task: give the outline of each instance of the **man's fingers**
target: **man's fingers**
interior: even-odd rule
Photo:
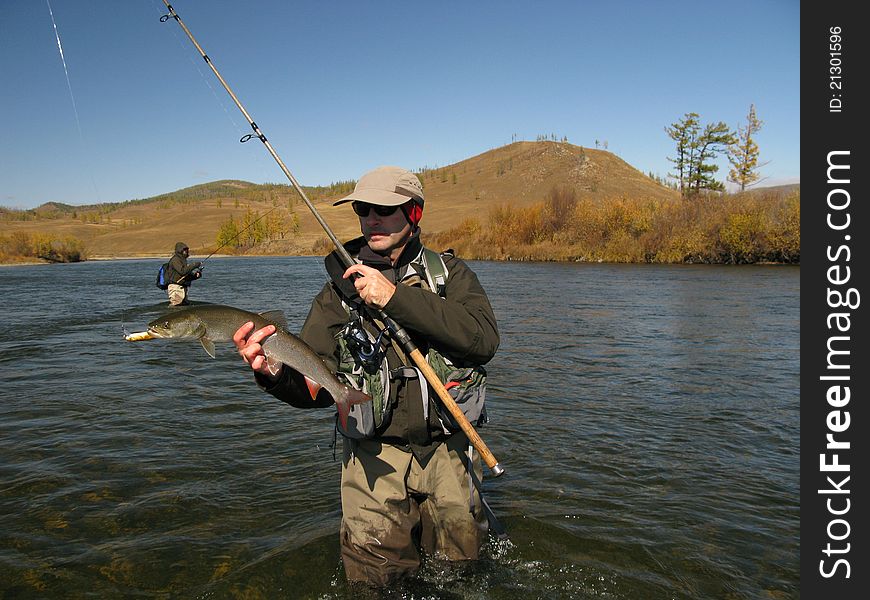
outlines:
[[[278,362],[274,369],[270,367],[270,363],[264,354],[258,354],[250,364],[251,364],[252,369],[264,375],[267,375],[274,379],[280,372],[283,365]]]
[[[259,343],[253,343],[247,345],[240,353],[245,362],[250,365],[253,370],[260,372],[264,374],[269,373],[268,364],[267,359]]]
[[[240,350],[245,346],[252,344],[258,344],[274,333],[275,333],[275,325],[267,325],[261,329],[259,329],[253,333],[250,333],[254,326],[252,322],[248,321],[237,330],[233,338]],[[240,340],[236,341],[237,336]]]
[[[234,343],[241,349],[245,345],[253,342],[260,343],[266,338],[275,333],[276,327],[270,324],[262,328],[251,333],[254,327],[254,323],[250,321],[244,324],[234,333],[233,338]]]
[[[352,276],[353,274],[357,274],[363,276],[371,275],[373,273],[377,273],[376,269],[360,264],[356,264],[349,267],[343,274],[343,278],[346,279]]]
[[[254,326],[253,322],[249,321],[248,322],[239,327],[233,336],[233,342],[240,351],[245,345],[247,336],[250,333]]]
[[[248,336],[247,340],[247,344],[254,344],[252,343],[260,344],[264,340],[276,332],[275,326],[270,324],[260,329],[255,331]]]
[[[249,321],[240,327],[233,335],[233,340],[238,350],[244,361],[250,365],[254,370],[261,371],[265,369],[266,361],[261,342],[276,332],[275,325],[268,325],[258,330],[251,332],[255,328],[254,323]]]
[[[262,354],[262,349],[259,343],[247,343],[241,350],[240,348],[240,353],[247,362],[252,362],[254,358],[258,355]]]

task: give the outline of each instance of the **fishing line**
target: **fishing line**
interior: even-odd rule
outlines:
[[[237,239],[244,233],[258,222],[264,218],[269,214],[278,208],[278,206],[273,206],[272,208],[252,222],[234,236],[222,244],[208,255],[202,262],[204,263],[207,260],[221,249]]]
[[[200,61],[194,60],[200,56],[190,52],[189,48],[174,28],[170,28],[173,36],[178,44],[182,49],[206,86],[207,86],[215,100],[222,109],[228,119],[236,130],[239,136],[242,137],[246,131],[232,116],[234,113],[229,110],[227,104],[222,100],[222,96],[218,94],[215,88],[210,82],[210,78],[204,73],[200,67]],[[261,180],[265,182],[268,181],[267,174],[271,166],[263,155],[257,153],[257,159],[258,167],[261,172]],[[158,4],[158,0],[152,0],[152,4],[159,15],[162,16],[166,13],[162,4]]]
[[[179,37],[176,31],[172,28],[171,32],[176,41],[185,53],[205,84],[211,92],[214,98],[223,110],[225,114],[239,134],[243,135],[243,130],[233,117],[227,107],[218,95],[213,87],[200,68],[198,63],[190,52],[188,48]],[[157,4],[157,0],[152,0],[154,7],[158,14],[162,16],[165,12],[161,6]]]
[[[70,81],[69,74],[58,29],[54,18],[52,8],[49,0],[46,0],[53,28],[55,35],[60,56],[63,66],[74,113],[80,139],[83,141],[82,131],[76,103]]]
[[[125,340],[130,333],[126,326],[126,308],[122,309],[121,322],[122,333]]]
[[[66,80],[72,105],[80,141],[82,148],[85,148],[84,140],[78,111],[72,88],[67,65],[65,58],[60,36],[53,13],[53,11],[49,0],[46,0],[53,28],[56,38],[57,45],[64,70]],[[89,168],[91,181],[99,204],[101,202],[100,194],[93,176],[93,170]]]

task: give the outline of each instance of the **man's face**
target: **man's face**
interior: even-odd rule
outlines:
[[[410,237],[412,229],[410,224],[401,208],[397,206],[392,214],[386,216],[378,215],[375,210],[370,209],[365,217],[359,216],[361,232],[372,250],[381,255],[389,257],[392,261],[396,260]]]
[[[189,255],[189,248],[184,248],[182,251],[182,253],[184,257],[188,257]]]

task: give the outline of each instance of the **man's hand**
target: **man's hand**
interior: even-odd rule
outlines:
[[[276,332],[275,325],[268,325],[254,332],[254,322],[248,321],[239,328],[233,335],[233,341],[245,362],[251,366],[252,370],[274,380],[280,375],[282,366],[279,364],[273,371],[269,366],[261,344],[267,338]]]
[[[354,274],[361,275],[353,281],[355,287],[361,298],[367,305],[372,306],[378,309],[383,309],[390,300],[395,292],[396,286],[392,283],[381,273],[377,270],[361,264],[357,264],[348,268],[343,275],[343,278],[348,279]]]

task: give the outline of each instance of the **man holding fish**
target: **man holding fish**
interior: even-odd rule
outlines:
[[[370,309],[381,309],[407,330],[472,423],[485,422],[483,365],[493,357],[499,344],[497,324],[490,303],[475,274],[462,261],[449,254],[438,254],[422,246],[419,226],[424,204],[422,185],[416,175],[397,167],[380,167],[362,176],[351,194],[335,204],[350,202],[359,219],[362,236],[344,245],[358,263],[345,270],[335,251],[325,259],[331,279],[314,300],[299,336],[342,382],[372,398],[372,402],[349,401],[336,425],[344,440],[341,494],[343,516],[340,544],[348,581],[384,586],[419,569],[421,550],[458,562],[476,559],[488,529],[480,496],[471,479],[483,477],[480,459],[465,436],[433,397],[428,384]],[[263,390],[298,408],[330,407],[338,400],[291,365],[277,362],[268,347],[277,326],[251,320],[237,330],[232,339]]]

